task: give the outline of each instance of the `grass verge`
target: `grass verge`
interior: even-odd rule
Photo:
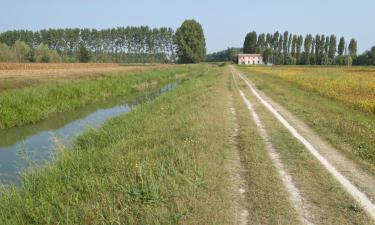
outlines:
[[[228,209],[226,195],[228,184],[227,172],[223,165],[227,159],[228,119],[223,113],[227,103],[221,100],[226,99],[225,76],[218,76],[218,68],[201,66],[194,78],[184,82],[177,88],[152,101],[140,106],[130,113],[111,120],[98,130],[93,130],[79,137],[73,148],[61,152],[56,161],[43,170],[35,170],[25,175],[22,186],[18,188],[12,187],[2,190],[0,201],[0,224],[230,224],[232,220]]]
[[[11,90],[0,93],[0,129],[22,125],[35,123],[47,118],[51,115],[59,112],[63,112],[71,110],[96,102],[103,100],[108,97],[113,96],[121,96],[131,94],[141,90],[151,85],[169,81],[176,79],[178,74],[191,73],[194,67],[180,67],[178,68],[131,74],[124,76],[120,73],[115,73],[107,75],[86,78],[78,80],[73,80],[68,83],[55,83],[15,90]]]

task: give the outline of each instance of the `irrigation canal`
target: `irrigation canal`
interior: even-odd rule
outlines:
[[[0,130],[0,177],[1,183],[5,184],[14,183],[19,184],[21,174],[27,169],[33,166],[39,165],[52,159],[57,150],[59,145],[69,146],[77,135],[81,134],[86,130],[90,128],[98,128],[107,120],[116,116],[130,112],[138,105],[151,100],[172,89],[179,84],[175,82],[166,85],[158,89],[137,96],[129,97],[119,97],[108,99],[102,102],[92,104],[76,110],[55,115],[48,119],[36,124],[2,130]]]

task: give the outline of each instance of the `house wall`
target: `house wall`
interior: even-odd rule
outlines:
[[[259,64],[263,64],[264,62],[263,63],[263,58],[260,54],[259,56],[253,55],[254,56],[239,55],[239,58],[238,63],[241,64],[248,64],[246,65],[255,64],[253,65]]]

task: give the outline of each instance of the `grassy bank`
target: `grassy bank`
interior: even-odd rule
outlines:
[[[337,148],[345,153],[345,155],[355,161],[365,169],[375,175],[375,138],[375,116],[362,112],[336,100],[325,97],[313,91],[308,90],[294,83],[281,78],[277,76],[269,75],[249,70],[245,68],[240,68],[255,84],[261,90],[274,100],[282,105],[305,122],[319,134],[330,142]]]
[[[170,81],[177,79],[178,75],[192,73],[194,67],[180,67],[176,68],[131,74],[125,76],[121,73],[110,73],[102,76],[88,77],[66,83],[56,83],[48,84],[16,90],[11,90],[0,92],[0,129],[12,127],[27,124],[34,123],[47,118],[54,113],[63,112],[84,106],[104,99],[111,96],[119,96],[131,94],[146,88],[150,85],[154,85]]]
[[[0,201],[0,224],[230,224],[232,220],[226,195],[228,185],[227,174],[224,164],[227,157],[228,119],[224,113],[227,102],[226,76],[219,76],[219,68],[200,66],[198,72],[189,80],[184,82],[175,89],[152,101],[140,106],[129,114],[110,120],[99,130],[90,131],[77,139],[75,145],[67,151],[62,151],[55,162],[43,170],[35,170],[24,177],[22,186],[18,188],[8,188],[2,191]]]

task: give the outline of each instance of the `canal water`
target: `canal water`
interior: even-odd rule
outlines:
[[[52,159],[57,150],[59,145],[69,146],[69,145],[75,137],[90,128],[99,128],[104,122],[113,117],[130,112],[138,105],[153,99],[162,94],[174,88],[178,82],[163,86],[159,89],[145,93],[144,95],[124,98],[120,97],[112,98],[105,101],[86,106],[76,110],[55,115],[48,119],[36,124],[0,130],[0,182],[4,184],[15,183],[19,183],[22,172],[29,167],[37,165]]]

